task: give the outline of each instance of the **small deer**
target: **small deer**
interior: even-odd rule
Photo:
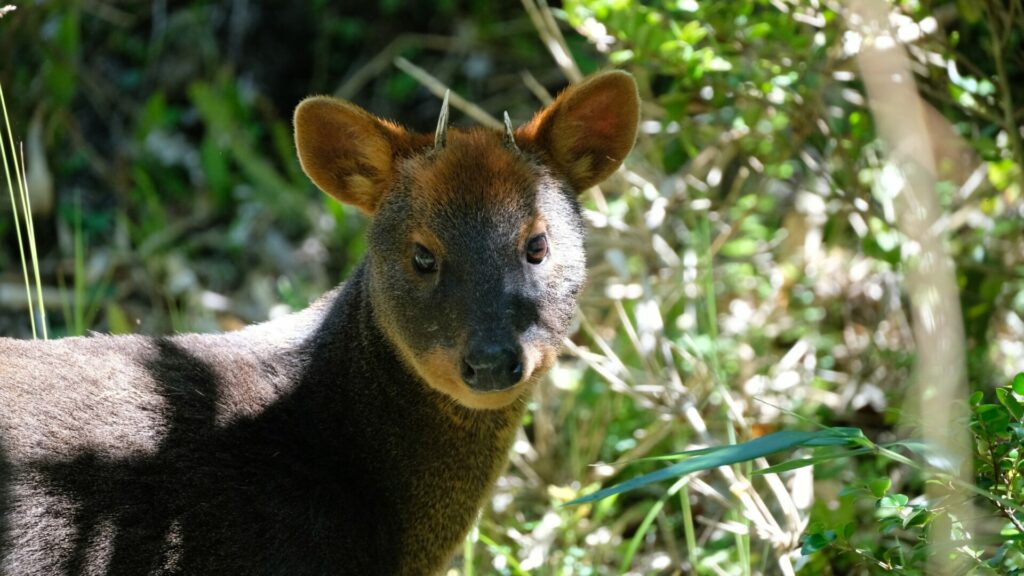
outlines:
[[[232,333],[165,337],[101,336],[32,342],[0,338],[0,575],[421,575],[442,572],[469,529],[505,464],[529,392],[555,362],[585,276],[582,217],[576,196],[614,172],[634,145],[640,104],[632,76],[614,71],[599,74],[569,88],[525,125],[514,130],[506,115],[505,129],[448,129],[446,103],[434,135],[409,132],[350,103],[324,97],[305,99],[294,115],[296,147],[303,170],[322,191],[371,215],[368,253],[349,280],[301,312]]]

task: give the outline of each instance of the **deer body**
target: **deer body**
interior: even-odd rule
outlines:
[[[525,406],[524,396],[553,363],[583,281],[582,223],[574,195],[614,171],[631,146],[637,123],[636,87],[627,75],[609,72],[575,87],[515,134],[511,148],[501,133],[478,129],[431,137],[407,132],[349,104],[322,98],[305,101],[296,112],[296,139],[304,169],[322,190],[373,215],[368,256],[349,280],[303,312],[230,334],[165,337],[95,337],[31,343],[0,338],[0,575],[269,574],[434,574],[443,569],[472,523],[502,468]]]

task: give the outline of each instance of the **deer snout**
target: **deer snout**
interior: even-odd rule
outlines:
[[[465,383],[472,389],[479,392],[499,391],[512,387],[522,379],[523,371],[522,349],[518,344],[508,343],[479,342],[470,344],[462,362],[462,377]]]

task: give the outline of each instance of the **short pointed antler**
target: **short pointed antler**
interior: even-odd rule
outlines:
[[[508,112],[504,111],[504,116],[505,134],[503,139],[504,145],[508,148],[518,152],[520,151],[515,141],[514,131]]]
[[[443,100],[435,134],[434,145],[434,151],[440,151],[445,147],[446,143],[449,118],[449,102],[450,90],[446,90]]]

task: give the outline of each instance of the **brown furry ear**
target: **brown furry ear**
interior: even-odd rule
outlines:
[[[338,200],[356,206],[371,215],[375,212],[383,195],[389,190],[394,174],[394,160],[411,146],[414,136],[394,124],[381,120],[353,104],[328,97],[310,97],[300,103],[294,113],[295,140],[299,158],[304,171],[320,189]]]
[[[516,132],[516,141],[526,149],[538,149],[546,153],[579,193],[602,181],[615,171],[633,147],[636,137],[639,120],[639,97],[635,81],[630,74],[620,71],[611,71],[597,74],[564,90],[552,104],[537,114],[531,122]]]

